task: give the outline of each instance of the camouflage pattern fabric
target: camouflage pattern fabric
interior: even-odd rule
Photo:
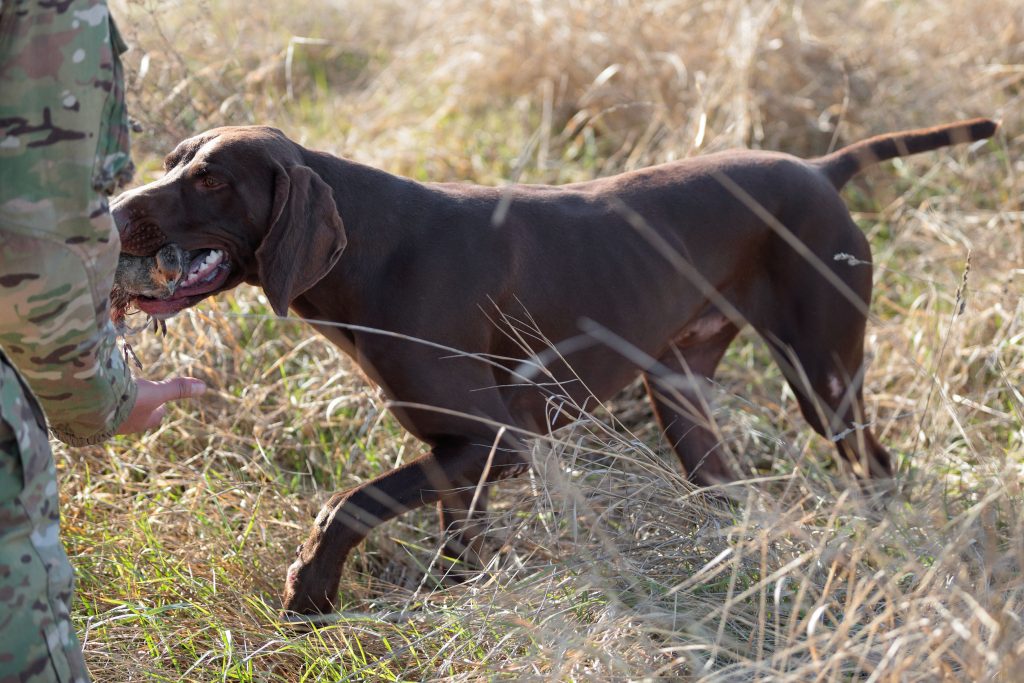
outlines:
[[[39,681],[80,682],[89,679],[69,615],[73,586],[72,570],[59,540],[59,517],[56,473],[41,411],[29,392],[20,383],[16,373],[0,356],[0,683]]]
[[[115,341],[108,299],[120,247],[105,197],[132,175],[119,53],[125,48],[104,2],[96,0],[0,0],[0,349],[0,568],[0,681],[84,681],[89,679],[69,618],[73,574],[60,542],[56,475],[43,419],[33,392],[45,410],[54,434],[72,445],[96,443],[110,436],[134,406],[136,388]]]
[[[109,298],[120,240],[108,209],[106,194],[131,177],[132,168],[128,153],[128,128],[119,55],[124,45],[112,23],[104,2],[63,0],[0,1],[0,240],[0,344],[37,394],[56,436],[73,445],[96,443],[109,437],[133,405],[135,385],[119,352],[109,314]]]

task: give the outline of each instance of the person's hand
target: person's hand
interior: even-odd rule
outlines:
[[[166,413],[166,402],[201,396],[205,392],[206,386],[201,380],[184,377],[179,377],[157,382],[141,379],[136,380],[138,392],[136,402],[125,421],[118,428],[116,434],[128,434],[146,431],[158,427]]]

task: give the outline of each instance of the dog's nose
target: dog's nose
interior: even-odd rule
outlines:
[[[160,245],[167,243],[168,239],[164,233],[152,223],[138,223],[132,221],[119,227],[122,252],[132,255],[141,256],[151,255]]]
[[[109,210],[112,217],[119,232],[122,232],[124,226],[127,221],[127,212],[125,208],[125,203],[121,203],[119,204],[115,202],[110,205]]]
[[[129,193],[125,193],[119,197],[111,207],[110,210],[120,237],[122,252],[131,255],[144,257],[153,255],[161,245],[165,245],[170,241],[164,233],[155,222],[147,218],[147,212],[141,210],[137,202],[133,201]]]

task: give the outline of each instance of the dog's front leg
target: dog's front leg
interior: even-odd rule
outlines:
[[[286,614],[326,614],[333,611],[344,561],[350,550],[363,540],[373,528],[409,510],[450,497],[456,492],[470,490],[484,480],[491,481],[518,474],[526,468],[518,448],[510,449],[507,444],[498,446],[495,437],[453,438],[439,440],[430,453],[358,487],[333,495],[320,511],[309,536],[299,549],[295,560],[288,570],[283,599],[283,609]]]

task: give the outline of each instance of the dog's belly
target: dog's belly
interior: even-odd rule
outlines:
[[[502,384],[502,394],[511,414],[523,426],[539,431],[556,428],[592,412],[627,386],[642,372],[657,376],[673,372],[664,363],[665,355],[710,341],[730,325],[730,320],[715,309],[710,309],[693,318],[681,328],[654,339],[647,339],[643,347],[608,329],[592,329],[587,348],[578,348],[583,337],[574,337],[539,352],[520,363]]]
[[[583,377],[578,373],[553,368],[541,375],[530,374],[528,380],[514,381],[502,387],[501,392],[510,414],[520,426],[541,433],[561,426],[597,411],[602,403],[610,398],[636,378],[640,371],[638,366],[615,359],[612,353],[590,354],[588,360],[603,364],[604,371],[600,373],[586,372]],[[579,359],[569,359],[570,364]]]

